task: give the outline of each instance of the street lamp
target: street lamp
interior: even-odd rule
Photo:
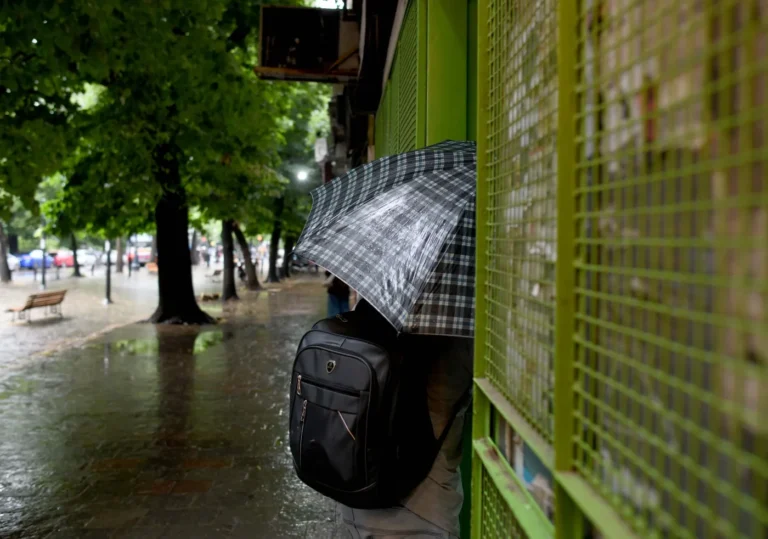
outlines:
[[[298,181],[302,182],[307,180],[309,175],[307,170],[303,169],[302,169],[297,172],[296,177]]]
[[[103,302],[106,306],[112,303],[111,296],[111,243],[109,240],[105,240],[106,262],[106,287],[105,298]]]

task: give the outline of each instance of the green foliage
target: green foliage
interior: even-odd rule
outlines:
[[[327,136],[329,131],[328,104],[330,97],[329,87],[314,84],[304,85],[293,87],[294,95],[294,106],[285,136],[286,143],[280,150],[282,161],[281,170],[291,180],[284,184],[284,188],[280,194],[285,200],[284,208],[281,216],[284,237],[298,237],[308,216],[311,206],[310,190],[320,184],[321,180],[320,170],[314,160],[314,145],[316,138]],[[304,182],[297,181],[297,173],[301,170],[308,172],[309,176]]]
[[[63,237],[74,231],[110,237],[151,229],[158,200],[169,187],[163,176],[175,163],[158,160],[158,147],[169,147],[176,160],[189,205],[198,209],[191,222],[200,229],[206,221],[235,218],[250,231],[263,231],[271,216],[272,200],[280,195],[292,200],[285,213],[305,216],[308,206],[290,193],[296,189],[292,166],[314,167],[312,152],[316,132],[327,132],[328,88],[320,85],[261,81],[251,72],[256,61],[260,7],[263,2],[239,0],[160,0],[146,3],[133,0],[6,0],[0,3],[0,186],[0,219],[9,219],[18,200],[36,216],[39,203],[49,231]]]

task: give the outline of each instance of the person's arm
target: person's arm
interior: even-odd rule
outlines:
[[[323,284],[324,287],[329,288],[332,286],[334,278],[335,278],[333,274],[330,274],[325,280]]]

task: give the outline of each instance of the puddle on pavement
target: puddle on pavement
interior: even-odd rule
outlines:
[[[177,352],[198,355],[223,342],[226,336],[222,329],[212,328],[202,329],[198,327],[186,326],[151,327],[155,335],[151,337],[145,337],[146,332],[142,326],[129,326],[109,340],[101,340],[85,346],[84,350],[103,350],[105,357],[148,356],[156,356],[163,348],[165,343],[178,346]],[[116,338],[131,333],[139,333],[135,338]],[[130,331],[135,327],[136,331]]]

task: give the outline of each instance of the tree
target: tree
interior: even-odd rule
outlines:
[[[11,281],[11,272],[8,263],[7,254],[8,256],[8,244],[7,239],[2,221],[0,221],[0,282],[5,283]]]
[[[282,215],[285,205],[285,199],[281,196],[275,200],[274,209],[272,231],[270,241],[269,266],[267,282],[276,283],[280,281],[277,269],[277,263],[279,247],[282,231]]]
[[[296,242],[302,230],[311,209],[311,200],[308,192],[319,183],[317,174],[312,174],[304,184],[293,185],[285,192],[285,208],[282,215],[282,224],[285,236],[284,245],[283,271],[284,277],[290,277],[292,253]]]
[[[224,261],[223,266],[223,285],[222,300],[225,301],[237,300],[236,284],[234,268],[233,251],[233,234],[234,224],[232,220],[224,220],[222,223],[222,240]]]
[[[12,214],[11,208],[12,202],[12,197],[6,192],[0,189],[0,282],[5,283],[10,282],[12,277],[7,258],[9,251],[9,243],[5,227],[4,228],[3,221],[8,221]]]
[[[115,269],[116,273],[123,273],[124,267],[124,241],[121,237],[117,237],[115,241],[116,251],[116,255],[117,259],[115,263],[116,268]]]
[[[310,84],[301,86],[287,86],[293,97],[294,108],[284,135],[284,142],[278,150],[281,161],[280,171],[284,177],[289,178],[283,184],[273,203],[273,211],[272,215],[268,282],[279,282],[277,263],[280,241],[284,233],[287,241],[284,251],[283,274],[289,276],[290,257],[294,242],[301,230],[309,212],[308,189],[317,182],[316,165],[314,161],[314,143],[317,137],[325,135],[329,129],[327,110],[329,95],[327,88],[319,85]],[[298,174],[301,170],[309,175],[305,183],[299,183]]]
[[[199,265],[198,241],[198,233],[197,228],[194,228],[193,231],[191,245],[191,262],[193,266]]]
[[[18,241],[20,234],[29,239],[39,234],[41,221],[39,214],[32,211],[24,206],[20,198],[13,196],[6,192],[0,190],[0,282],[9,282],[12,277],[6,256],[14,249],[18,250]],[[36,202],[33,197],[33,209],[37,210]],[[23,247],[36,248],[28,244]]]
[[[42,47],[27,61],[22,45],[8,52],[11,59],[23,59],[34,73],[50,70],[55,83],[69,77],[73,83],[60,85],[62,97],[52,107],[65,106],[66,139],[60,147],[78,146],[77,163],[87,162],[78,175],[68,178],[65,197],[74,202],[68,211],[82,210],[91,229],[125,234],[125,222],[142,218],[151,207],[156,227],[160,301],[151,322],[207,323],[213,320],[199,309],[194,298],[187,233],[189,207],[202,205],[213,193],[226,191],[253,164],[273,165],[279,161],[276,149],[291,96],[284,86],[255,79],[250,70],[254,62],[259,5],[232,0],[187,0],[183,3],[118,0],[95,2],[84,0],[41,1],[21,0],[21,10],[4,13],[13,26],[14,44],[35,38]],[[85,89],[97,95],[95,105],[64,106],[66,98]],[[26,21],[35,19],[35,28],[26,28]],[[33,111],[24,101],[17,108]],[[61,163],[59,158],[45,170]]]
[[[83,276],[80,270],[80,263],[79,265],[77,250],[78,252],[78,245],[76,235],[73,230],[70,234],[70,247],[72,251],[73,255],[73,270],[72,277],[79,278],[83,277]]]
[[[219,170],[215,183],[218,187],[215,192],[209,192],[207,196],[198,193],[202,205],[197,209],[202,217],[222,223],[231,222],[231,227],[240,247],[246,268],[253,265],[249,248],[239,223],[243,220],[250,223],[255,222],[255,216],[261,218],[264,212],[262,207],[265,201],[270,201],[272,195],[279,191],[287,180],[279,175],[274,169],[261,165],[242,163],[237,164],[230,162]],[[223,242],[224,256],[224,274],[234,273],[234,266],[230,268],[228,262],[234,254],[225,252],[234,248],[234,242]],[[248,290],[256,290],[260,288],[255,270],[252,272],[246,269],[247,285]],[[222,296],[225,301],[232,294],[227,290],[226,277]]]
[[[70,151],[70,142],[67,136],[69,115],[73,106],[69,99],[77,83],[67,79],[68,65],[65,53],[61,53],[52,36],[70,35],[69,41],[80,35],[72,18],[62,14],[56,25],[48,25],[48,15],[54,10],[61,14],[58,3],[23,1],[0,3],[0,112],[0,191],[19,199],[24,206],[33,210],[38,185],[43,178],[55,172]]]
[[[256,268],[251,257],[250,246],[239,224],[235,222],[233,226],[233,231],[243,257],[246,274],[246,286],[248,290],[260,290],[262,287],[258,280]]]

